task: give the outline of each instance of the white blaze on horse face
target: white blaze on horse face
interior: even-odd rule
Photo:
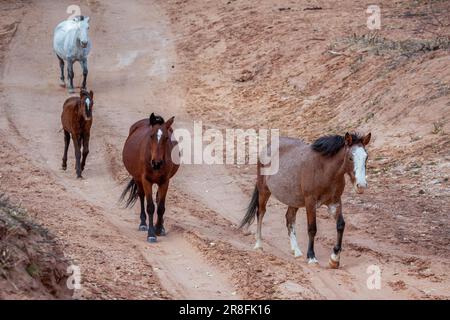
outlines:
[[[365,150],[362,146],[356,146],[351,149],[351,150],[354,166],[354,172],[356,180],[356,187],[359,188],[365,188],[367,187],[366,176],[366,164],[367,154]]]
[[[159,144],[161,138],[163,134],[162,130],[160,129],[158,129],[157,134],[157,140]]]
[[[88,111],[89,109],[90,111],[90,102],[91,102],[89,98],[86,98],[85,103]]]

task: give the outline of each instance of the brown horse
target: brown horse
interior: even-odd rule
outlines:
[[[89,152],[89,147],[90,131],[93,120],[92,114],[94,102],[93,97],[93,91],[89,92],[83,89],[82,89],[79,97],[70,97],[64,102],[61,120],[64,132],[64,141],[65,143],[64,152],[62,160],[62,169],[66,171],[67,165],[67,154],[70,142],[71,135],[75,149],[76,167],[77,178],[82,178],[81,174],[85,166],[87,156]],[[83,150],[81,151],[81,146]]]
[[[261,168],[266,167],[258,162],[258,173],[256,186],[249,206],[240,226],[250,225],[257,215],[257,228],[255,249],[261,248],[261,235],[262,223],[266,208],[267,201],[272,193],[280,201],[288,206],[286,214],[286,221],[291,247],[296,257],[302,255],[297,243],[295,229],[296,213],[300,207],[306,207],[309,240],[307,256],[309,263],[317,263],[314,251],[314,239],[317,230],[316,223],[316,209],[322,205],[326,205],[330,214],[335,216],[337,231],[337,242],[333,249],[329,263],[332,268],[338,268],[339,264],[343,233],[345,226],[342,210],[341,196],[345,186],[345,174],[347,174],[358,193],[362,193],[367,186],[365,169],[366,170],[367,153],[364,147],[370,142],[371,134],[364,136],[346,133],[345,136],[325,136],[317,139],[311,146],[300,140],[291,138],[280,138],[278,154],[279,164],[278,172],[272,175],[261,175]]]
[[[129,193],[126,203],[126,207],[132,206],[139,196],[141,207],[139,231],[148,231],[147,242],[156,242],[158,236],[165,236],[164,221],[163,217],[165,210],[165,200],[169,185],[169,180],[174,176],[180,166],[174,162],[171,156],[173,150],[177,145],[177,141],[171,139],[172,135],[172,125],[174,121],[174,116],[165,122],[163,118],[152,113],[149,119],[144,119],[137,122],[131,126],[128,137],[125,143],[123,151],[123,162],[127,170],[131,174],[132,178],[123,192],[121,196],[122,201]],[[159,185],[156,196],[157,210],[157,214],[156,229],[153,223],[153,219],[155,210],[152,193],[152,188],[154,184]],[[149,217],[149,223],[147,228],[144,199],[147,201],[147,213]]]

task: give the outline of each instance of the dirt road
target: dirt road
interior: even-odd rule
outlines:
[[[137,209],[125,210],[116,203],[127,177],[121,162],[121,150],[131,124],[153,112],[167,116],[176,115],[175,127],[192,128],[192,119],[186,108],[186,90],[182,72],[178,70],[179,59],[169,18],[158,2],[146,1],[83,1],[82,13],[92,18],[90,34],[93,46],[89,62],[88,86],[95,92],[94,122],[88,163],[82,180],[75,179],[73,149],[69,149],[69,164],[67,172],[60,170],[64,136],[60,130],[60,111],[68,92],[58,86],[58,64],[51,48],[51,36],[55,25],[67,16],[65,12],[70,1],[53,2],[45,0],[25,4],[20,10],[23,15],[3,61],[1,84],[0,127],[2,150],[1,188],[22,201],[25,207],[36,214],[35,218],[57,236],[64,245],[66,254],[80,266],[83,278],[83,289],[76,293],[78,298],[185,298],[199,299],[284,298],[290,299],[337,298],[349,299],[426,298],[449,297],[448,258],[412,252],[400,243],[380,242],[374,239],[363,229],[354,227],[350,214],[345,235],[341,270],[329,270],[327,263],[335,237],[334,220],[323,211],[319,212],[319,234],[316,251],[321,265],[309,267],[303,258],[294,259],[290,252],[284,221],[285,208],[274,200],[270,204],[263,231],[265,238],[263,252],[253,252],[253,236],[236,229],[250,197],[242,188],[241,176],[232,168],[205,165],[183,166],[173,181],[169,190],[166,214],[168,235],[154,244],[146,243],[144,234],[137,231],[139,220]],[[378,266],[382,273],[382,289],[372,291],[366,286],[367,268],[372,265]],[[304,213],[300,210],[297,224],[300,246],[305,252],[307,239]],[[81,81],[78,64],[75,70],[77,84]],[[370,227],[360,212],[355,217]],[[356,199],[351,206],[363,212]]]

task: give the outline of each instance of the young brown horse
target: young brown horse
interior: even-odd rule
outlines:
[[[257,215],[257,228],[255,249],[261,248],[261,230],[267,202],[272,193],[282,203],[289,205],[285,216],[291,247],[296,257],[302,255],[297,243],[295,229],[296,213],[300,207],[306,207],[309,240],[307,256],[309,263],[317,263],[314,251],[314,239],[317,230],[316,223],[316,209],[322,205],[326,205],[330,214],[335,215],[337,231],[337,242],[333,249],[329,263],[332,268],[339,268],[342,240],[345,224],[342,212],[341,196],[345,186],[345,173],[349,176],[358,193],[362,193],[367,186],[365,173],[367,156],[365,146],[370,142],[371,134],[364,136],[346,133],[344,137],[338,135],[321,137],[311,145],[307,144],[300,140],[291,138],[280,138],[278,154],[279,158],[279,171],[272,175],[261,175],[261,168],[265,166],[258,162],[258,173],[256,186],[246,214],[241,223],[241,227],[250,225]]]
[[[126,203],[126,207],[132,206],[139,196],[141,207],[139,231],[148,231],[147,242],[156,242],[158,236],[165,236],[164,221],[163,217],[165,210],[165,201],[170,179],[174,176],[180,166],[174,163],[171,157],[172,151],[177,145],[177,141],[171,139],[172,133],[172,125],[174,121],[174,116],[165,122],[163,118],[152,113],[149,119],[144,119],[137,122],[130,128],[128,137],[125,143],[123,151],[123,161],[126,168],[132,178],[123,192],[121,196],[121,201],[129,194]],[[155,209],[152,193],[152,188],[154,184],[159,185],[156,196],[157,210],[157,220],[155,229],[153,220]],[[149,217],[149,223],[147,228],[144,199],[147,201],[147,213]]]
[[[93,96],[93,91],[87,92],[86,90],[82,89],[79,97],[71,97],[66,100],[63,106],[63,111],[61,117],[61,121],[64,132],[64,140],[65,144],[63,157],[62,160],[62,169],[66,171],[67,165],[67,154],[70,142],[70,137],[71,135],[75,149],[76,167],[77,178],[82,178],[81,174],[85,166],[87,156],[89,152],[89,147],[90,131],[93,121],[92,112],[94,103]],[[83,149],[81,153],[81,145]]]

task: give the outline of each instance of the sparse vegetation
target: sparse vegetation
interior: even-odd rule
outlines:
[[[433,123],[433,128],[432,133],[435,134],[443,134],[443,122],[441,121],[437,121]]]
[[[52,238],[45,229],[29,221],[27,213],[24,209],[13,205],[5,195],[0,193],[0,289],[1,287],[0,298],[15,298],[22,299],[33,298],[35,293],[39,298],[46,297],[69,298],[71,294],[65,283],[66,278],[65,271],[68,264],[62,253]]]
[[[441,37],[439,36],[432,39],[423,40],[421,39],[394,40],[382,37],[377,33],[366,33],[368,34],[358,35],[355,34],[348,38],[343,39],[339,42],[350,45],[356,45],[359,50],[363,50],[376,55],[389,54],[397,53],[407,57],[411,57],[416,54],[442,49],[446,50],[450,48],[450,37]]]

